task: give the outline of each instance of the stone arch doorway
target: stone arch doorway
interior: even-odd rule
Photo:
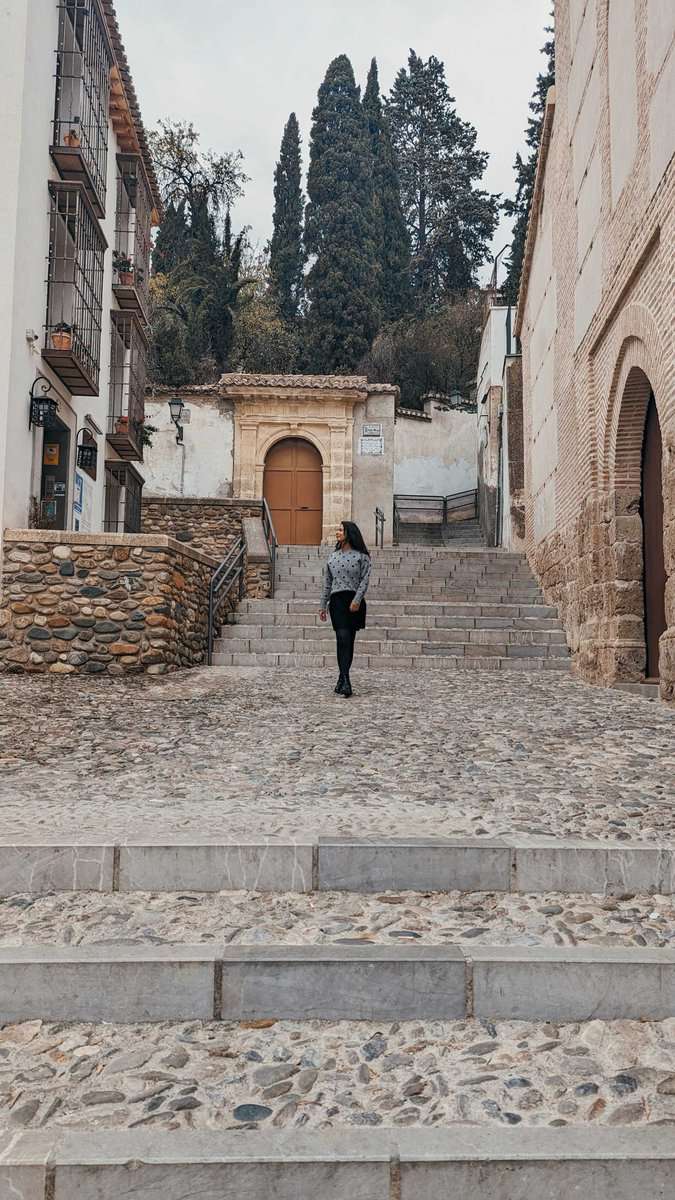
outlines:
[[[644,428],[641,474],[641,512],[643,528],[643,550],[646,662],[646,678],[659,679],[659,639],[666,629],[665,596],[666,578],[664,544],[664,512],[662,462],[663,453],[660,423],[654,396],[650,393]]]
[[[280,440],[271,447],[265,458],[263,481],[263,493],[271,512],[278,541],[282,544],[299,545],[317,545],[321,543],[323,515],[323,466],[320,452],[308,440],[290,437]]]
[[[610,610],[617,624],[615,635],[618,639],[615,678],[644,678],[655,680],[660,677],[660,639],[667,627],[665,608],[666,581],[665,560],[665,524],[662,465],[663,447],[659,413],[651,382],[642,365],[636,365],[632,354],[621,372],[617,394],[618,410],[613,452],[613,507],[616,515],[613,559],[615,570],[613,586],[616,594]]]

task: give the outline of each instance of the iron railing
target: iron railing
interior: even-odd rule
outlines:
[[[45,349],[44,357],[50,362],[50,356],[57,362],[54,368],[73,394],[97,395],[99,382],[104,264],[106,245],[100,225],[80,184],[51,181],[49,185],[50,202]]]
[[[421,515],[430,523],[435,523],[445,526],[448,522],[450,514],[455,514],[466,508],[468,512],[461,518],[453,517],[453,519],[474,519],[478,513],[478,490],[471,490],[445,496],[439,495],[395,495],[393,499],[393,535],[394,543],[398,545],[401,521],[405,519],[404,514],[414,514],[419,519]]]
[[[270,597],[273,598],[275,593],[276,573],[276,562],[277,540],[270,510],[266,499],[263,497],[262,506],[262,525],[270,556]]]
[[[246,548],[244,538],[240,537],[231,548],[227,555],[213,573],[210,581],[208,607],[208,638],[207,661],[211,666],[213,654],[213,645],[219,612],[223,602],[233,589],[234,585],[238,584],[238,600],[243,598],[245,587]]]
[[[140,155],[118,155],[117,190],[113,265],[114,269],[114,284],[120,305],[125,308],[134,307],[136,297],[143,319],[147,321],[149,310],[149,265],[151,246],[151,219],[152,203]]]
[[[113,462],[107,462],[105,472],[104,509],[104,531],[115,533],[137,533],[141,531],[141,514],[143,479],[135,469],[129,465]]]
[[[378,505],[375,510],[375,546],[383,548],[384,544],[384,526],[386,518],[382,509]]]
[[[95,0],[61,0],[58,6],[59,18],[56,58],[56,84],[53,126],[53,152],[60,170],[66,171],[68,178],[81,177],[77,162],[81,158],[86,179],[103,215],[106,196],[110,78],[110,71],[113,60],[104,22]],[[72,161],[67,163],[64,148]]]

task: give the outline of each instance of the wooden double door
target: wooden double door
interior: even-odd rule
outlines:
[[[642,507],[644,562],[645,631],[647,655],[646,678],[659,679],[659,639],[666,629],[665,596],[666,577],[664,545],[664,511],[662,465],[662,437],[655,401],[652,394],[648,407],[645,426],[642,462]]]
[[[270,509],[278,542],[282,544],[299,545],[317,545],[321,543],[323,511],[323,476],[321,456],[312,444],[300,438],[288,438],[279,442],[270,449],[265,461],[263,493]]]

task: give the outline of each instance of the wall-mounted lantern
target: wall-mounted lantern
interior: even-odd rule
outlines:
[[[98,447],[96,442],[89,430],[83,426],[77,433],[76,438],[77,448],[76,457],[77,467],[85,471],[95,479],[98,453]],[[82,434],[82,442],[78,441]]]
[[[50,381],[42,375],[38,375],[34,381],[29,394],[30,401],[29,414],[29,429],[34,426],[38,427],[51,428],[55,427],[58,404],[58,398],[56,393],[50,395],[52,388]]]
[[[183,444],[183,426],[180,419],[185,406],[182,398],[175,396],[170,398],[168,402],[171,419],[176,428],[176,444]]]

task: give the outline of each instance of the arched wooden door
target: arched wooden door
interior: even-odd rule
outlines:
[[[645,424],[642,461],[642,505],[644,560],[645,631],[647,654],[647,678],[659,678],[659,640],[666,628],[665,601],[664,509],[662,479],[662,439],[656,403],[652,394],[649,402]]]
[[[320,545],[322,534],[322,511],[323,489],[321,456],[312,444],[300,438],[288,438],[277,443],[270,449],[265,461],[263,493],[271,512],[278,541],[283,544],[298,545]]]

